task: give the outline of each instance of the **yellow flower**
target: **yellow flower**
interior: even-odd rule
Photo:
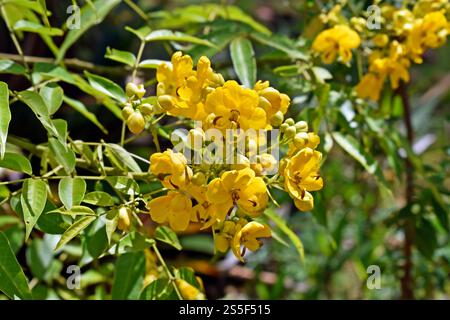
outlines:
[[[262,242],[257,239],[262,238],[271,237],[271,231],[269,227],[258,222],[253,221],[246,224],[241,228],[237,231],[233,238],[232,245],[232,250],[234,254],[240,261],[244,262],[243,256],[245,253],[245,248],[246,248],[252,251],[256,251],[262,246]],[[241,245],[245,246],[244,247],[244,251],[241,253]]]
[[[162,183],[166,188],[172,189],[176,189],[185,187],[189,182],[192,177],[192,170],[187,165],[187,161],[182,153],[175,153],[170,149],[162,153],[155,153],[151,155],[150,162],[150,170]]]
[[[207,189],[207,185],[198,186],[191,183],[188,188],[188,192],[197,204],[192,207],[191,214],[191,222],[197,223],[201,223],[202,225],[201,229],[205,229],[210,227],[217,221],[222,222],[226,219],[227,210],[221,208],[221,206],[216,205],[208,201],[206,195]]]
[[[410,65],[409,59],[403,58],[395,59],[390,57],[386,57],[388,58],[377,59],[372,63],[369,70],[381,76],[389,76],[392,88],[397,89],[399,85],[400,80],[403,80],[404,82],[408,82],[410,78],[408,69]]]
[[[236,206],[241,209],[250,216],[258,216],[266,207],[268,203],[268,198],[266,186],[263,179],[259,177],[255,177],[254,171],[249,168],[245,168],[241,170],[234,170],[223,173],[221,177],[213,179],[209,184],[206,194],[208,201],[216,206],[221,211],[221,215],[230,213],[232,208]]]
[[[213,72],[210,61],[207,57],[202,56],[199,60],[197,66],[197,70],[193,70],[193,63],[191,57],[180,52],[176,52],[172,57],[172,66],[165,64],[160,65],[157,70],[157,79],[158,83],[157,90],[158,101],[159,105],[171,115],[176,116],[182,116],[197,120],[203,120],[206,116],[204,109],[204,101],[206,96],[211,90],[224,82],[222,76]]]
[[[342,63],[347,63],[351,60],[352,56],[351,50],[357,48],[361,42],[359,35],[353,30],[347,26],[343,25],[337,25],[332,28],[322,31],[315,39],[312,46],[312,50],[320,54],[324,63],[329,64],[336,60],[338,54]]]
[[[281,93],[270,85],[269,81],[259,81],[254,85],[254,90],[258,93],[259,97],[259,106],[265,110],[267,119],[270,121],[274,117],[276,113],[280,111],[284,115],[287,111],[290,103],[290,99],[288,95]]]
[[[265,129],[267,121],[267,115],[264,109],[259,107],[259,97],[256,91],[242,87],[235,81],[227,81],[223,86],[217,88],[206,97],[205,112],[213,114],[212,121],[212,126],[221,130],[230,129],[235,129],[239,128],[245,130],[250,128],[257,129]]]
[[[372,38],[372,43],[373,41],[374,45],[381,48],[386,46],[388,44],[389,40],[389,39],[388,35],[384,34],[377,34],[376,36]]]
[[[384,81],[384,77],[381,76],[374,73],[369,73],[363,76],[363,77],[355,89],[358,96],[363,99],[368,98],[374,101],[378,101],[380,96]]]
[[[442,46],[446,41],[446,39],[450,32],[450,25],[446,18],[443,10],[441,11],[431,12],[426,14],[423,19],[416,20],[408,37],[406,42],[412,56],[416,63],[421,63],[421,59],[420,56],[424,53],[427,48],[436,48]]]
[[[294,199],[295,204],[298,209],[302,211],[309,211],[314,207],[313,198],[309,191],[316,191],[322,189],[323,185],[323,181],[318,172],[320,167],[320,162],[322,157],[321,153],[310,148],[304,148],[288,160],[283,171],[283,175],[285,180],[285,189]]]
[[[190,197],[182,193],[175,191],[169,191],[167,195],[156,198],[152,200],[147,204],[152,220],[159,224],[168,223],[173,230],[178,231],[183,231],[187,229],[190,219],[190,214],[192,207],[192,203]]]
[[[223,253],[226,253],[232,245],[233,239],[236,233],[240,228],[248,222],[244,219],[240,219],[237,222],[229,220],[225,221],[222,225],[220,230],[216,234],[214,240],[216,250]]]

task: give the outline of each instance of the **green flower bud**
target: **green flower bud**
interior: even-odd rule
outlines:
[[[143,84],[142,84],[138,86],[136,91],[135,93],[138,98],[141,99],[143,98],[146,92],[146,91]]]
[[[127,120],[134,111],[134,110],[130,104],[127,104],[122,110],[122,116],[124,120]]]
[[[289,128],[289,125],[286,123],[282,123],[280,126],[280,130],[282,133],[286,131],[287,128]]]
[[[137,134],[141,133],[144,130],[145,126],[145,120],[143,116],[139,111],[136,111],[131,114],[127,120],[127,125],[129,129],[132,133]]]
[[[206,184],[207,180],[205,174],[201,172],[196,172],[192,177],[191,181],[196,185],[201,186]]]
[[[138,89],[137,85],[133,83],[128,83],[126,86],[126,95],[129,97],[131,97],[135,95]]]
[[[293,126],[295,125],[295,121],[291,118],[289,118],[287,119],[283,122],[289,125],[289,126]]]
[[[271,125],[276,127],[280,126],[283,122],[284,116],[282,112],[281,111],[277,111],[271,118],[270,121]]]
[[[296,127],[297,132],[307,132],[308,130],[308,125],[306,121],[300,121],[295,124],[295,129]]]
[[[308,134],[305,132],[299,132],[301,133],[297,133],[294,138],[294,145],[298,148],[303,148],[308,142]]]
[[[140,110],[144,115],[151,116],[153,113],[153,107],[152,105],[148,103],[145,103],[141,105],[139,109],[140,109]]]
[[[284,134],[286,138],[290,139],[294,137],[296,133],[296,130],[294,126],[290,126],[285,130]]]

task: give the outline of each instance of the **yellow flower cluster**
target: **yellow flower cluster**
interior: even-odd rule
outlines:
[[[386,79],[389,79],[391,88],[398,89],[400,81],[409,82],[410,77],[408,69],[412,63],[422,63],[422,57],[426,50],[442,46],[450,32],[450,24],[446,17],[447,9],[438,9],[442,7],[443,1],[418,1],[412,9],[404,8],[400,9],[390,6],[385,6],[381,8],[384,26],[382,33],[374,32],[367,32],[369,41],[374,45],[368,60],[368,73],[364,75],[360,82],[354,89],[360,98],[369,98],[374,101],[378,101]]]
[[[212,70],[210,60],[204,56],[199,59],[196,70],[193,69],[193,62],[191,57],[176,51],[171,60],[171,65],[161,64],[157,70],[157,100],[160,107],[170,115],[186,117],[190,119],[202,121],[205,129],[213,127],[221,130],[238,128],[245,129],[270,129],[272,125],[279,125],[290,104],[290,98],[286,95],[271,87],[268,81],[256,83],[253,89],[241,87],[236,81],[225,81],[222,75]]]
[[[379,100],[385,81],[389,80],[392,89],[398,89],[400,81],[408,82],[410,78],[408,69],[412,63],[422,63],[422,57],[426,50],[442,46],[450,32],[450,24],[447,18],[450,11],[448,0],[420,0],[413,3],[412,7],[405,5],[401,8],[397,8],[391,5],[380,5],[381,20],[381,28],[374,28],[370,22],[363,17],[352,17],[349,22],[341,12],[343,6],[337,5],[326,14],[321,14],[322,22],[333,25],[332,27],[323,31],[317,35],[312,44],[312,51],[320,55],[324,63],[329,64],[337,60],[345,64],[349,63],[352,58],[352,50],[358,48],[362,42],[369,44],[369,48],[365,48],[364,54],[369,52],[368,63],[368,72],[362,77],[355,90],[359,98],[368,98],[375,101]]]
[[[313,51],[321,55],[322,61],[327,64],[329,64],[335,61],[337,57],[342,63],[347,64],[352,59],[352,49],[359,47],[361,40],[357,32],[356,32],[349,27],[341,24],[321,32],[315,39],[312,46]]]
[[[281,159],[280,170],[274,174],[271,170],[277,167],[278,161],[268,150],[255,154],[253,149],[248,146],[234,155],[241,161],[208,164],[191,163],[184,154],[171,149],[153,154],[150,159],[150,173],[162,183],[164,194],[149,199],[147,206],[152,220],[159,224],[168,224],[174,231],[183,232],[190,226],[213,231],[216,251],[224,253],[231,249],[235,256],[242,261],[246,250],[256,251],[262,244],[260,239],[270,237],[271,233],[270,227],[258,221],[268,205],[270,197],[269,190],[272,185],[284,189],[290,194],[298,210],[307,211],[313,209],[313,198],[310,192],[322,189],[323,182],[318,173],[322,154],[315,150],[321,140],[317,135],[308,131],[308,125],[303,121],[296,123],[291,118],[284,120],[284,116],[289,109],[290,97],[271,87],[268,81],[258,81],[252,89],[245,88],[235,81],[224,81],[223,77],[211,69],[209,60],[205,57],[200,58],[195,71],[190,57],[177,52],[172,56],[172,65],[161,65],[157,71],[158,86],[157,93],[158,108],[167,114],[202,121],[202,127],[190,130],[186,137],[188,148],[197,151],[207,147],[202,143],[196,146],[195,138],[204,138],[206,130],[211,128],[218,129],[220,133],[228,129],[256,129],[269,130],[279,126],[281,132],[276,143],[286,147],[286,156]],[[259,137],[245,137],[246,144],[256,147],[267,144],[266,138]],[[239,143],[240,137],[236,134],[231,143]],[[272,172],[272,177],[267,176],[267,172]]]

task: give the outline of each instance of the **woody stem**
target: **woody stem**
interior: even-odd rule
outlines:
[[[412,273],[413,269],[412,252],[414,237],[414,221],[412,217],[407,217],[404,222],[403,228],[404,230],[404,239],[403,252],[405,261],[403,267],[403,275],[401,279],[401,299],[414,299],[414,281]],[[411,108],[407,88],[407,83],[401,82],[398,92],[401,98],[403,106],[403,119],[406,129],[407,139],[410,146],[412,146],[414,138],[414,133],[411,118]],[[407,204],[412,204],[414,192],[414,179],[413,166],[411,161],[407,156],[405,160],[406,174],[406,187],[405,192]]]

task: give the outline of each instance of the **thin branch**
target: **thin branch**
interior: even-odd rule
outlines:
[[[404,236],[405,236],[403,248],[404,257],[405,261],[403,267],[403,275],[401,279],[401,299],[414,299],[414,281],[412,273],[413,269],[412,254],[414,239],[414,220],[411,218],[407,218],[404,223]],[[410,102],[407,90],[407,84],[402,82],[397,92],[401,98],[403,106],[404,123],[406,128],[408,143],[412,146],[414,138],[414,133],[412,123],[412,118]],[[408,204],[412,204],[414,193],[414,178],[413,165],[410,159],[407,156],[405,160],[406,172],[406,200]]]
[[[63,63],[66,67],[71,68],[78,70],[88,70],[98,74],[121,75],[125,75],[130,72],[131,68],[127,66],[120,66],[116,67],[102,66],[96,65],[90,62],[85,61],[73,58],[74,59],[67,59],[63,60]],[[43,63],[56,64],[56,60],[52,58],[32,56],[23,56],[23,60],[21,55],[4,53],[0,53],[0,59],[8,59],[16,62],[29,63]]]

